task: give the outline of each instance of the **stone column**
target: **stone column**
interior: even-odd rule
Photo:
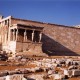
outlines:
[[[42,36],[42,32],[40,32],[39,37],[39,42],[41,42]]]
[[[26,42],[27,40],[27,29],[26,31]]]
[[[32,36],[32,43],[34,39],[34,31],[33,29]]]
[[[3,41],[3,34],[2,36],[2,43]]]
[[[18,39],[18,29],[16,29],[16,42]]]
[[[26,40],[26,29],[24,32],[24,43]]]
[[[10,35],[11,36],[10,32],[10,28],[8,28],[7,37],[9,43],[10,39]]]
[[[6,33],[5,35],[5,45],[6,43]]]
[[[2,42],[2,34],[1,36],[1,44]]]
[[[7,21],[7,25],[9,26],[9,18]]]
[[[14,40],[13,39],[13,33],[11,28],[10,30],[10,41]],[[7,38],[6,37],[6,39],[7,39]]]
[[[8,24],[8,19],[7,21],[7,26]]]
[[[9,27],[11,24],[11,17],[9,20]]]
[[[13,28],[13,41],[15,41],[15,30]]]

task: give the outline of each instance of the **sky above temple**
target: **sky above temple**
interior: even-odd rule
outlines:
[[[3,15],[5,17],[12,15],[13,17],[26,19],[36,21],[51,23],[65,25],[71,25],[69,26],[79,25],[80,23],[80,0],[0,0],[0,15]]]

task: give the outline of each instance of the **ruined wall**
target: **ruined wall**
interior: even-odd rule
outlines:
[[[12,24],[16,23],[21,24],[34,25],[40,27],[44,27],[42,40],[43,44],[42,47],[43,51],[50,55],[74,55],[72,56],[80,54],[80,29],[76,28],[73,28],[66,26],[54,24],[46,24],[48,23],[45,24],[40,22],[39,24],[39,22],[31,21],[27,20],[27,21],[24,20],[12,19]]]
[[[78,55],[75,53],[80,53],[80,29],[72,28],[57,26],[49,26],[51,27],[48,26],[44,28],[44,30],[43,34],[44,32],[42,40],[43,44],[43,49],[46,53],[50,54],[61,55]]]
[[[16,45],[16,51],[18,52],[31,51],[32,53],[36,52],[37,53],[42,53],[42,48],[41,47],[42,45],[38,43],[34,44],[34,43],[27,42],[21,43],[22,42],[17,42]]]
[[[6,26],[1,27],[3,26],[0,27],[0,50],[4,49],[2,48],[5,47],[6,47],[8,38],[8,33],[7,35],[8,31],[8,26],[4,25]]]

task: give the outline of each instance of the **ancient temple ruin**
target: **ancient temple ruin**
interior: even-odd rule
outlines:
[[[0,49],[2,50],[11,53],[9,52],[15,53],[22,52],[26,52],[27,51],[37,53],[35,52],[40,53],[42,53],[42,42],[41,44],[42,33],[43,27],[36,26],[27,24],[17,23],[16,23],[16,20],[13,19],[12,16],[10,16],[6,18],[3,18],[1,15],[0,19],[1,17],[0,22]],[[14,21],[15,21],[15,23],[13,23]],[[20,21],[19,19],[18,21]]]
[[[32,54],[34,53],[38,55],[41,53],[42,56],[42,53],[46,53],[50,55],[67,56],[80,55],[80,27],[72,26],[59,25],[59,24],[46,23],[35,21],[22,19],[11,17],[13,16],[9,16],[5,18],[2,17],[4,16],[0,16],[0,49],[7,52],[17,53],[24,52],[24,54],[28,52],[28,54],[32,53]]]

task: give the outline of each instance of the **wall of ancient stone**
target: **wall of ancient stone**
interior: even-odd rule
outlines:
[[[39,43],[35,43],[37,44],[28,42],[20,43],[22,42],[17,42],[16,45],[16,51],[18,52],[22,52],[29,51],[33,53],[35,52],[38,53],[42,53],[42,47],[41,49],[42,45]]]
[[[46,53],[50,54],[61,55],[78,55],[75,53],[80,53],[80,29],[72,28],[65,27],[59,26],[54,26],[56,25],[52,26],[49,26],[51,27],[47,26],[45,27],[43,32],[43,36],[42,40],[43,44],[43,49]]]
[[[5,46],[6,48],[8,37],[8,26],[4,25],[6,26],[1,27],[3,26],[0,27],[0,50],[2,50]]]
[[[59,25],[55,24],[41,23],[42,22],[38,23],[40,22],[31,21],[27,20],[27,21],[24,20],[12,19],[12,24],[16,23],[21,24],[34,25],[40,27],[44,27],[43,32],[42,43],[43,43],[42,47],[43,51],[44,52],[50,55],[74,55],[72,56],[80,54],[80,29],[78,28],[76,28],[72,27],[72,28],[68,26]]]

